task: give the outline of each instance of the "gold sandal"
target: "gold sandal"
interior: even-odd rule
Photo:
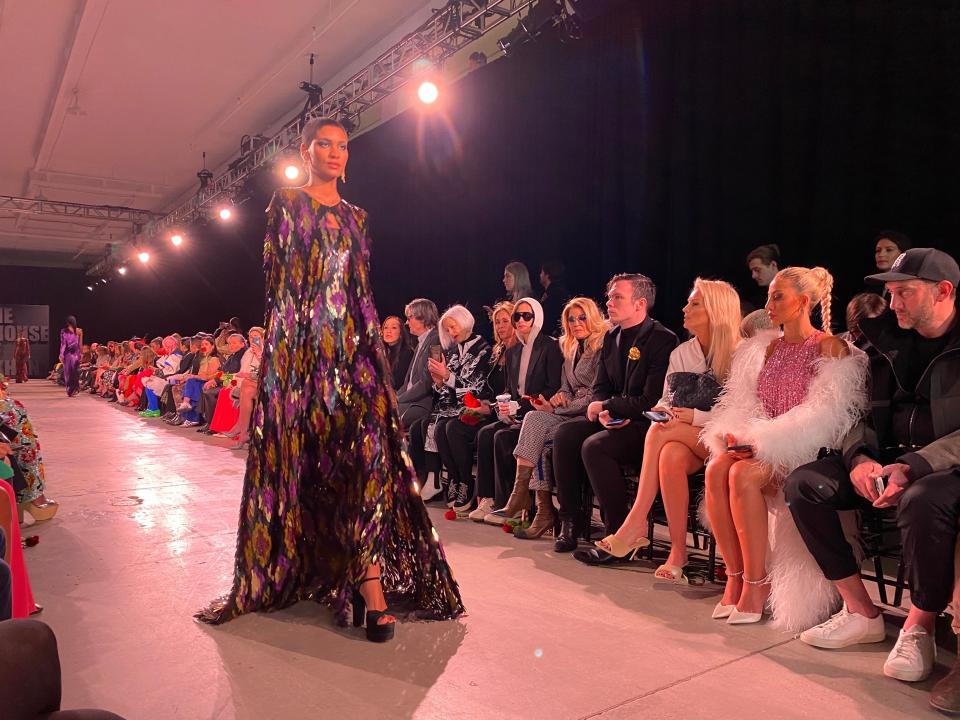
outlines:
[[[629,555],[631,560],[635,557],[638,551],[649,546],[651,541],[645,537],[639,538],[635,543],[629,544],[622,541],[614,535],[609,535],[601,540],[595,542],[595,546],[608,554],[618,558],[622,558]]]
[[[654,574],[655,579],[666,580],[679,585],[685,585],[689,584],[689,580],[682,570],[684,568],[672,565],[664,564],[657,568]]]

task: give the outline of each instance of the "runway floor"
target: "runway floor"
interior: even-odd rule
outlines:
[[[309,602],[278,613],[246,616],[218,628],[195,624],[192,612],[229,587],[245,457],[225,448],[230,443],[146,419],[86,394],[72,400],[46,380],[10,388],[27,407],[42,441],[49,495],[62,503],[58,517],[26,531],[42,540],[26,554],[35,596],[46,607],[40,617],[57,632],[63,671],[63,707],[98,706],[134,719],[413,718],[625,719],[630,718],[936,718],[927,705],[928,690],[953,662],[954,654],[942,652],[935,675],[915,686],[882,677],[881,667],[898,628],[891,614],[886,644],[840,651],[818,651],[766,625],[734,627],[709,619],[720,586],[679,587],[653,582],[653,567],[639,562],[626,569],[594,569],[551,551],[549,541],[518,542],[498,529],[466,521],[446,522],[439,510],[431,512],[460,585],[468,614],[457,622],[400,624],[395,642],[380,647],[363,641],[360,631],[335,628],[327,611]]]

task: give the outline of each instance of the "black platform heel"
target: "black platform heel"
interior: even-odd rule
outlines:
[[[353,591],[352,607],[354,627],[360,627],[365,624],[366,637],[368,641],[382,643],[392,640],[395,634],[395,622],[379,624],[380,618],[390,613],[386,611],[365,611],[366,606],[365,601],[358,588]],[[379,576],[365,578],[360,584],[376,580],[381,580]]]

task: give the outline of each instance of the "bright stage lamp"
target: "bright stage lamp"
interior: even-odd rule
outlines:
[[[150,256],[149,252],[145,251],[140,251],[137,256],[141,263],[146,263],[150,260]]]
[[[88,291],[92,291],[91,292],[95,289],[94,288],[92,285],[88,285],[87,287]]]
[[[127,268],[124,266],[120,266],[117,271],[121,275],[125,275],[127,272]]]
[[[223,221],[227,221],[231,219],[232,215],[232,210],[228,207],[223,207],[219,209],[218,214],[219,219]]]
[[[284,173],[285,177],[290,180],[295,180],[300,174],[300,168],[293,164],[285,166]]]
[[[173,234],[170,238],[171,243],[175,246],[179,246],[183,244],[184,239],[181,234]]]
[[[424,81],[419,87],[417,92],[419,100],[425,104],[432,104],[439,98],[439,90],[436,84],[429,81]]]

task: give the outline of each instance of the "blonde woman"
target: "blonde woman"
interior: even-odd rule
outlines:
[[[662,398],[653,412],[662,413],[663,422],[652,422],[646,434],[637,498],[623,525],[613,534],[596,543],[598,549],[617,557],[623,557],[649,545],[650,541],[645,535],[648,515],[659,489],[666,512],[671,544],[671,550],[666,562],[656,570],[654,577],[680,584],[689,582],[683,570],[687,560],[686,541],[689,500],[688,476],[702,468],[708,453],[699,437],[700,431],[710,418],[719,391],[729,372],[734,351],[740,341],[740,299],[735,289],[727,282],[697,278],[683,311],[683,326],[693,336],[671,352]]]
[[[522,262],[515,261],[507,264],[504,270],[503,281],[504,286],[508,294],[508,299],[516,304],[521,298],[533,296],[531,282],[528,269]]]
[[[563,311],[561,321],[563,331],[559,341],[564,360],[560,390],[548,399],[541,395],[533,400],[533,410],[524,415],[518,443],[514,452],[517,468],[513,489],[504,512],[510,517],[529,506],[529,489],[534,468],[542,455],[546,441],[552,438],[554,430],[565,421],[584,416],[591,397],[599,361],[599,352],[609,325],[594,301],[584,297],[576,297],[568,302]],[[550,485],[543,484],[532,487],[536,492],[536,515],[529,529],[517,531],[517,537],[528,539],[539,537],[554,526],[556,518]],[[474,519],[481,520],[493,511],[493,499],[486,499]]]
[[[823,268],[790,267],[778,272],[769,286],[766,308],[774,326],[782,326],[782,333],[770,331],[743,342],[737,351],[721,400],[700,436],[711,453],[706,472],[706,507],[711,526],[727,567],[727,583],[723,596],[712,615],[733,625],[759,622],[769,597],[775,622],[787,629],[802,630],[818,623],[831,612],[837,597],[810,556],[783,501],[782,487],[785,477],[798,466],[816,459],[821,448],[836,448],[857,421],[864,406],[865,363],[862,352],[851,353],[848,344],[830,334],[832,276]],[[814,328],[810,315],[815,307],[821,307],[822,329]]]

